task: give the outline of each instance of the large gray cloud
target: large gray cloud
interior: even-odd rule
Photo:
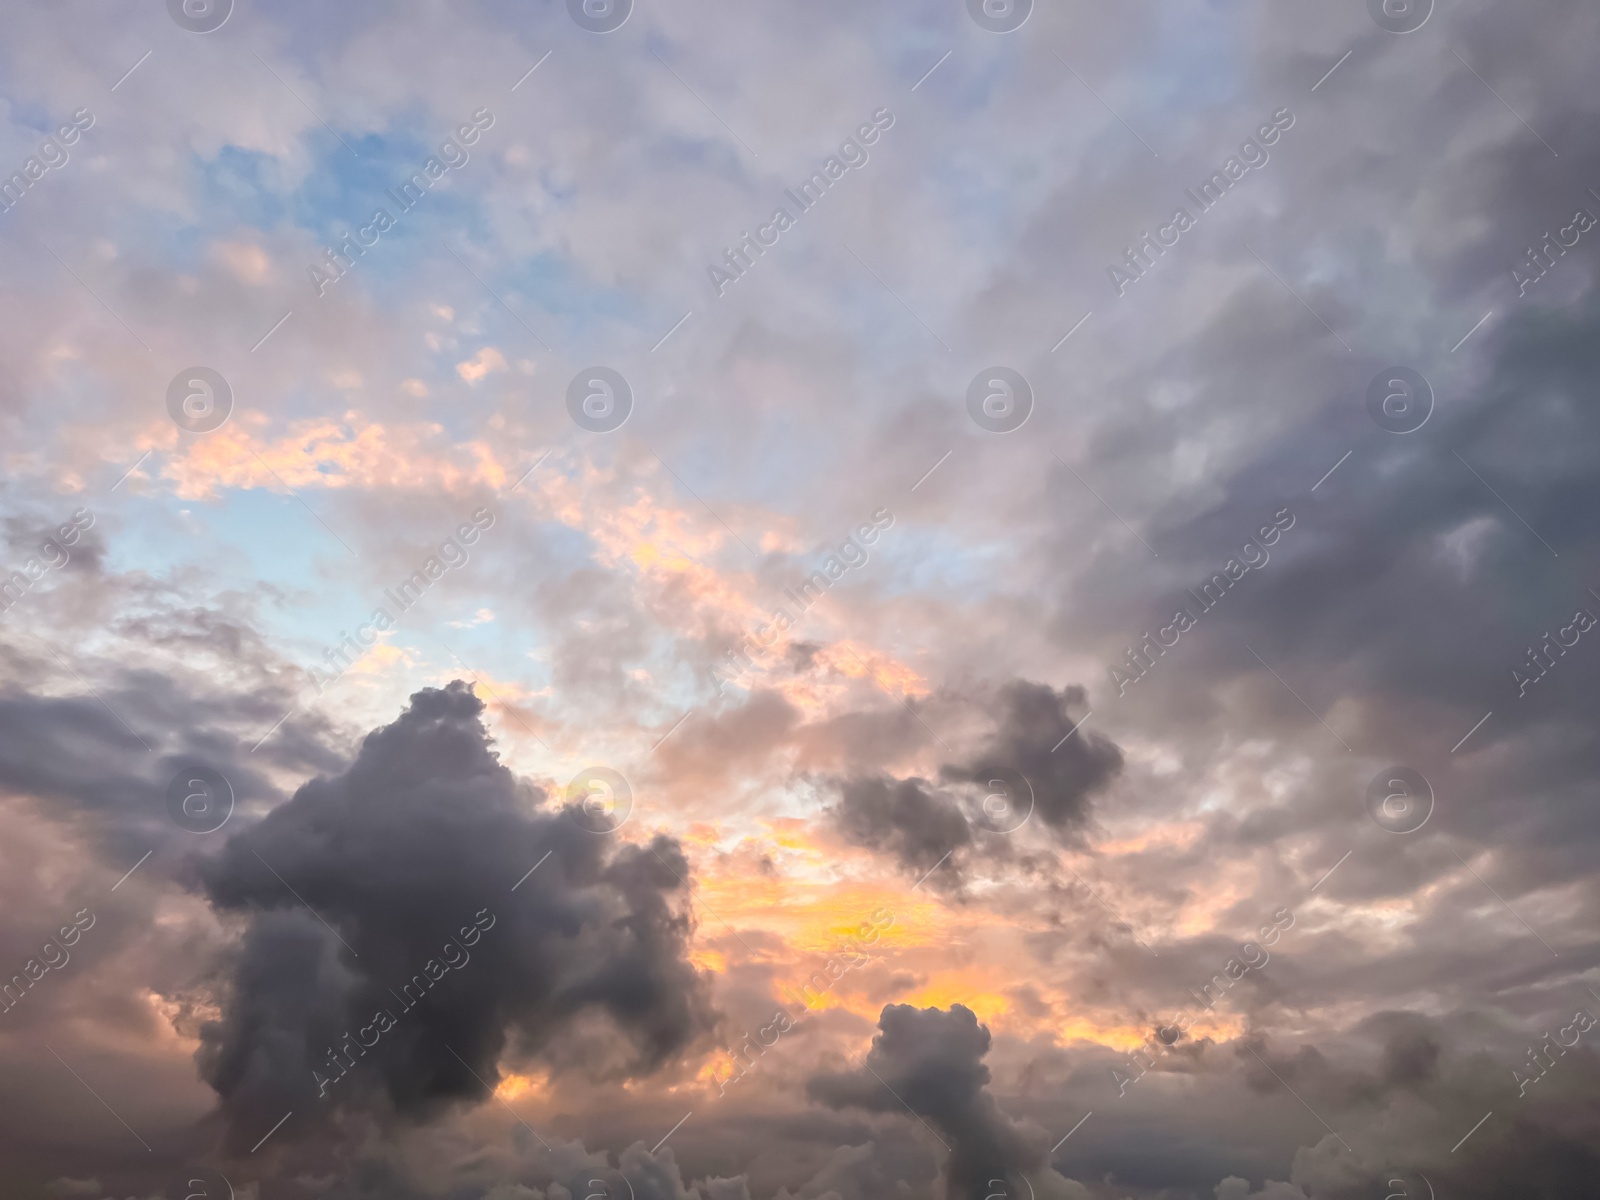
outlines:
[[[879,777],[845,780],[841,787],[837,818],[842,834],[856,843],[891,854],[910,869],[929,870],[954,852],[968,846],[974,840],[965,815],[950,798],[931,792],[923,779],[892,780]]]
[[[1072,684],[1058,691],[1045,684],[1013,679],[981,698],[985,708],[993,709],[993,727],[972,754],[939,766],[939,777],[946,785],[977,785],[952,791],[935,787],[922,778],[895,779],[875,774],[838,781],[839,800],[832,815],[843,837],[889,855],[919,875],[951,857],[955,873],[972,851],[1000,859],[1011,852],[1008,838],[1034,821],[1060,839],[1071,839],[1088,821],[1090,798],[1109,784],[1123,767],[1123,755],[1112,740],[1078,727],[1087,716],[1084,688]]]
[[[1045,826],[1061,835],[1084,823],[1090,796],[1105,786],[1123,766],[1123,754],[1113,742],[1089,729],[1073,730],[1087,718],[1074,711],[1085,706],[1086,690],[1076,684],[1057,691],[1046,685],[1017,679],[999,687],[996,697],[996,728],[990,740],[971,761],[946,764],[941,769],[941,778],[983,785],[1018,773],[1026,780],[1033,809]],[[1009,799],[1020,815],[1025,803],[1019,788]]]
[[[286,1111],[299,1110],[305,1131],[345,1106],[385,1106],[405,1116],[427,1117],[453,1101],[481,1101],[498,1080],[502,1052],[542,1060],[557,1068],[628,1077],[660,1069],[710,1030],[711,1016],[700,976],[683,958],[690,925],[681,907],[688,867],[675,841],[658,836],[644,844],[619,844],[587,827],[581,806],[541,810],[542,797],[498,762],[480,720],[483,706],[465,684],[419,692],[395,723],[370,733],[348,770],[307,784],[260,823],[235,835],[203,872],[207,895],[220,912],[245,916],[244,937],[225,989],[222,1018],[205,1028],[200,1069],[224,1101],[234,1145],[246,1148]],[[343,1073],[336,1046],[355,1064],[349,1079]],[[590,1016],[603,1016],[608,1033],[585,1024]]]
[[[957,1004],[947,1011],[888,1005],[879,1017],[879,1031],[861,1067],[851,1072],[818,1075],[807,1084],[810,1097],[835,1108],[853,1107],[882,1112],[910,1111],[916,1118],[928,1121],[947,1140],[949,1155],[945,1170],[945,1193],[949,1200],[974,1200],[996,1193],[1013,1196],[1024,1195],[1023,1172],[1043,1165],[1043,1144],[1004,1114],[988,1089],[990,1071],[982,1062],[990,1047],[990,1033],[966,1007]]]

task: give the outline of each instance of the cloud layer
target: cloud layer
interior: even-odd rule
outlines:
[[[0,132],[0,1169],[18,1197],[183,1198],[195,1189],[262,1200],[958,1200],[1265,1200],[1579,1194],[1596,1171],[1597,855],[1600,450],[1596,6],[1576,0],[1322,6],[1011,4],[708,6],[375,2],[105,8],[71,0],[7,11]]]
[[[481,722],[482,702],[460,683],[417,693],[397,721],[368,735],[347,771],[309,783],[257,825],[237,835],[202,869],[206,893],[215,909],[248,917],[218,1020],[201,1030],[200,1071],[218,1093],[239,1140],[266,1130],[281,1112],[373,1103],[375,1096],[401,1116],[431,1116],[450,1101],[481,1101],[499,1084],[501,1055],[621,1078],[647,1074],[676,1059],[711,1028],[703,982],[684,956],[692,926],[674,902],[685,891],[688,868],[677,842],[663,836],[622,848],[585,827],[582,805],[540,812],[541,797],[498,762]]]

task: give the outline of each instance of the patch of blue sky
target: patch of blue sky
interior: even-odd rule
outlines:
[[[529,337],[529,327],[555,351],[565,356],[597,361],[617,357],[616,330],[619,325],[641,330],[649,323],[650,299],[621,286],[602,282],[575,268],[571,259],[546,250],[514,260],[495,244],[480,207],[465,213],[452,230],[442,233],[482,281],[474,280],[451,260],[444,267],[460,274],[460,285],[449,284],[457,311],[474,310],[510,358],[513,350],[531,355],[545,351]],[[518,316],[510,315],[499,301],[504,300]],[[484,284],[499,296],[499,300],[484,290]]]
[[[370,220],[376,208],[385,206],[398,221],[425,217],[429,200],[463,194],[461,175],[469,176],[482,156],[480,146],[463,147],[470,158],[437,182],[412,212],[404,215],[387,191],[421,170],[453,127],[449,123],[418,112],[414,124],[389,134],[342,135],[361,154],[359,158],[320,126],[309,127],[303,134],[304,146],[316,156],[309,169],[296,183],[290,180],[285,162],[274,156],[232,145],[223,147],[214,158],[195,157],[193,221],[200,238],[244,225],[267,231],[289,222],[326,243]]]
[[[419,113],[412,128],[382,136],[368,135],[357,144],[359,160],[328,138],[318,165],[291,198],[288,217],[327,248],[369,223],[382,208],[394,222],[350,269],[377,302],[400,308],[421,298],[436,277],[421,278],[424,261],[439,258],[442,272],[461,272],[443,253],[448,245],[551,346],[582,344],[586,334],[606,334],[618,323],[642,326],[648,305],[629,289],[593,279],[577,269],[568,257],[546,250],[514,259],[498,244],[484,199],[496,181],[491,157],[500,122],[482,132],[476,145],[461,148],[469,157],[437,180],[420,197],[396,195],[434,157],[451,128]],[[465,276],[463,287],[449,287],[457,309],[475,305],[514,348],[528,340],[528,333],[477,281]],[[576,189],[545,180],[548,194],[569,208],[576,200]],[[296,267],[311,289],[307,262]],[[550,314],[562,319],[552,328]]]
[[[597,543],[588,533],[558,521],[552,520],[539,523],[537,531],[540,568],[539,573],[544,579],[554,580],[592,564]],[[502,514],[498,519],[520,524],[529,522],[529,515],[509,502],[495,511]],[[540,471],[550,469],[547,463]]]
[[[194,156],[192,219],[196,236],[205,236],[206,230],[223,231],[243,225],[263,230],[271,229],[294,217],[296,192],[289,189],[282,162],[274,156],[254,150],[229,145],[222,148],[213,159]]]
[[[465,225],[479,202],[471,176],[480,154],[473,156],[436,179],[430,179],[423,168],[435,156],[434,148],[408,140],[404,147],[387,146],[382,158],[355,160],[349,156],[335,157],[303,184],[298,198],[296,220],[326,247],[336,246],[340,239],[370,224],[381,208],[394,222],[356,261],[358,269],[382,263],[382,272],[414,272],[419,252],[435,253],[443,237]],[[429,187],[402,191],[415,175],[421,175]]]
[[[259,488],[224,490],[216,503],[190,503],[189,518],[208,519],[219,539],[241,561],[236,584],[246,586],[258,580],[270,582],[304,600],[337,592],[358,575],[350,569],[355,560],[336,532],[339,519],[325,495],[314,489],[300,490],[304,501],[281,491]]]
[[[178,501],[162,483],[153,493],[121,492],[101,505],[88,497],[89,506],[102,518],[108,570],[147,573],[155,579],[197,579],[213,595],[233,591],[256,599],[260,629],[270,644],[304,666],[318,665],[322,649],[336,643],[342,631],[352,631],[381,605],[400,621],[402,643],[410,643],[410,631],[449,634],[446,621],[470,619],[480,607],[494,608],[500,592],[493,569],[495,546],[481,542],[464,569],[447,573],[448,587],[431,590],[415,608],[402,614],[384,592],[400,582],[406,571],[390,571],[394,578],[374,577],[294,497],[264,489],[227,489],[215,500]],[[587,535],[552,521],[539,527],[540,559],[552,578],[589,566],[594,548]],[[326,492],[301,491],[308,505],[337,531],[342,517]],[[359,551],[362,541],[346,530],[340,534]],[[501,519],[526,520],[522,515],[501,511]],[[419,568],[427,556],[421,547],[414,557]]]
[[[360,579],[349,567],[354,560],[293,497],[264,490],[226,490],[215,500],[178,500],[162,482],[150,492],[132,491],[126,483],[109,498],[93,493],[82,500],[98,517],[96,528],[103,532],[106,569],[117,574],[146,574],[154,580],[177,582],[186,592],[197,589],[214,597],[230,592],[253,598],[266,637],[316,643],[360,602]]]
[[[661,448],[661,453],[682,480],[715,508],[736,498],[738,502],[787,511],[796,496],[803,495],[818,473],[837,463],[841,455],[841,431],[837,426],[807,421],[798,407],[775,407],[765,412],[757,436],[731,423],[697,425],[692,440]],[[761,531],[744,528],[740,534],[754,546]],[[867,504],[873,494],[871,485],[862,485],[861,500]],[[679,501],[691,508],[699,508],[692,496],[682,495]]]
[[[841,587],[858,581],[883,596],[958,595],[967,603],[979,603],[985,598],[1005,594],[1016,547],[994,540],[967,542],[956,539],[948,528],[912,523],[898,516],[895,525],[880,532],[877,543],[870,548],[872,564],[846,574]]]
[[[539,295],[548,296],[553,306],[564,318],[572,347],[587,347],[591,353],[609,349],[613,358],[617,352],[615,343],[610,341],[619,325],[631,327],[642,334],[659,323],[659,317],[652,318],[652,299],[619,285],[606,284],[587,274],[575,271],[568,260],[552,258],[538,269]]]
[[[315,162],[296,192],[298,222],[314,230],[325,230],[328,224],[364,220],[386,190],[420,169],[435,149],[423,131],[427,124],[438,123],[440,141],[448,130],[443,121],[435,121],[421,113],[396,114],[396,124],[384,133],[340,134],[356,153],[315,124],[302,131],[303,146],[315,152]]]
[[[411,645],[435,659],[441,667],[471,681],[470,671],[483,672],[495,679],[513,681],[530,692],[539,692],[553,685],[553,669],[549,654],[538,652],[558,644],[562,632],[529,624],[522,613],[508,614],[487,595],[477,604],[466,601],[421,614],[414,620],[412,612],[401,614],[393,642],[397,645]],[[481,620],[478,610],[488,610],[494,618]],[[507,719],[519,729],[514,718]]]
[[[198,566],[218,580],[221,587],[250,587],[256,579],[284,576],[286,564],[302,562],[307,535],[301,525],[278,511],[280,500],[294,501],[265,491],[223,490],[216,499],[179,499],[168,482],[158,479],[141,487],[124,482],[114,494],[88,492],[85,501],[93,511],[110,513],[117,532],[107,534],[106,563],[111,570],[122,572],[143,570],[158,578]],[[298,573],[298,578],[283,581],[291,588],[316,585],[312,573]],[[161,459],[153,455],[144,465],[141,472],[153,475],[159,471]],[[226,540],[212,541],[221,532]],[[301,520],[310,520],[301,509]]]
[[[1138,74],[1117,95],[1159,133],[1175,119],[1203,116],[1206,110],[1224,107],[1239,99],[1259,73],[1253,57],[1259,43],[1247,27],[1262,20],[1257,9],[1232,0],[1204,0],[1167,19],[1152,22],[1148,29],[1152,39],[1138,65]],[[1224,142],[1237,137],[1231,130],[1217,134]],[[1163,146],[1148,133],[1144,134],[1160,152]]]
[[[38,148],[30,143],[42,140],[42,135],[48,133],[52,134],[59,125],[70,122],[71,118],[68,112],[55,113],[31,100],[8,93],[0,93],[0,100],[4,103],[15,135],[22,144],[19,149],[26,153],[31,153]],[[7,163],[8,171],[20,165]]]

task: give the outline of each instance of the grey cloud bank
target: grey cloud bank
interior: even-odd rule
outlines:
[[[863,168],[870,160],[869,150],[895,122],[895,114],[881,106],[871,114],[871,120],[860,125],[853,135],[842,141],[837,154],[830,156],[798,186],[784,189],[784,197],[792,207],[778,206],[766,223],[758,227],[754,235],[744,231],[739,242],[724,251],[722,265],[711,264],[706,267],[707,278],[719,299],[724,295],[729,284],[742,278],[753,266],[756,260],[777,244],[782,234],[790,230],[800,216],[814,207],[851,171]]]
[[[1256,134],[1242,142],[1238,155],[1228,157],[1219,169],[1197,186],[1186,189],[1184,195],[1196,209],[1192,215],[1187,208],[1177,208],[1168,223],[1160,227],[1154,236],[1144,231],[1136,243],[1126,249],[1122,265],[1107,267],[1107,276],[1120,299],[1130,284],[1143,278],[1157,257],[1161,257],[1195,226],[1200,216],[1214,208],[1250,171],[1264,169],[1271,157],[1269,149],[1295,122],[1295,115],[1287,108],[1279,108],[1272,116],[1272,122],[1262,124]]]

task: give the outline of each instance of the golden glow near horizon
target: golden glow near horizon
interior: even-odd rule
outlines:
[[[1155,1021],[1198,1006],[1183,992],[1172,997],[1171,1012],[1154,1013],[1143,1023],[1113,1005],[1091,1004],[1042,978],[1019,980],[1015,967],[1027,929],[1016,917],[1004,917],[979,905],[953,905],[909,878],[883,875],[881,863],[817,838],[812,827],[797,819],[777,818],[765,824],[766,872],[750,871],[748,848],[739,841],[725,854],[723,830],[702,823],[692,827],[685,842],[703,851],[695,856],[696,899],[702,913],[692,954],[695,965],[720,977],[744,962],[771,967],[770,987],[791,1013],[800,1003],[814,1013],[842,1009],[874,1025],[885,1003],[944,1008],[961,1003],[998,1033],[1065,1044],[1083,1040],[1123,1052],[1148,1040]],[[1244,1017],[1223,1011],[1202,1012],[1190,1027],[1190,1037],[1229,1040],[1244,1032]],[[1222,887],[1194,905],[1192,921],[1197,926],[1229,904],[1234,889]],[[1166,835],[1154,830],[1139,836],[1138,845],[1183,843],[1190,832],[1180,829]],[[896,989],[879,971],[869,995],[858,971],[885,966],[902,984]],[[768,935],[747,945],[729,934],[729,927]],[[836,982],[829,982],[828,960],[849,964]],[[874,914],[894,918],[886,926],[874,927]],[[1104,922],[1099,912],[1088,912],[1084,921]],[[706,1066],[701,1076],[718,1078],[715,1066]]]
[[[689,958],[697,968],[719,977],[746,962],[776,967],[770,983],[779,996],[799,994],[835,956],[866,952],[874,964],[891,964],[902,985],[866,995],[848,974],[833,988],[808,992],[814,1010],[841,1009],[874,1022],[884,1002],[943,1008],[962,1003],[984,1021],[1019,1036],[1091,1041],[1120,1050],[1141,1044],[1150,1031],[1111,1009],[1100,1011],[1042,980],[1029,981],[1028,1003],[1019,1003],[1014,963],[1023,950],[1016,914],[999,915],[978,904],[950,905],[931,888],[919,888],[872,857],[819,833],[814,817],[771,817],[740,821],[745,837],[721,823],[698,821],[677,832],[695,857],[695,900],[703,910]],[[553,470],[529,482],[527,503],[595,540],[597,560],[631,571],[644,601],[656,607],[671,593],[679,622],[714,622],[747,630],[767,625],[772,602],[749,573],[706,566],[728,537],[695,510],[666,499],[665,479],[645,479],[621,504],[597,505],[593,488],[613,479],[581,463],[575,477]],[[402,472],[423,473],[448,489],[509,480],[490,447],[480,442],[446,445],[437,426],[388,427],[351,414],[342,422],[307,423],[268,441],[260,418],[252,416],[167,465],[183,497],[199,497],[219,482],[235,488],[272,487],[262,463],[297,486],[371,486]],[[811,672],[770,682],[808,720],[823,719],[847,706],[850,687],[868,680],[901,697],[926,697],[932,688],[921,672],[862,639],[827,640],[827,613],[809,615],[822,639]],[[1099,842],[1095,852],[1108,862],[1158,851],[1181,851],[1203,835],[1203,822],[1182,820],[1136,828]],[[1192,936],[1212,930],[1223,913],[1250,893],[1251,880],[1235,879],[1189,897],[1174,918],[1176,933]],[[495,671],[488,703],[501,712],[535,698],[512,678]],[[1242,1020],[1212,1013],[1192,1028],[1196,1036],[1236,1037]],[[408,654],[385,642],[371,651],[361,673],[376,675]],[[528,1076],[512,1073],[496,1089],[501,1098],[516,1098],[540,1086]],[[729,936],[729,927],[760,931],[777,941],[750,949]],[[790,639],[781,632],[767,657],[780,658]],[[875,913],[893,917],[886,926],[873,926]]]

